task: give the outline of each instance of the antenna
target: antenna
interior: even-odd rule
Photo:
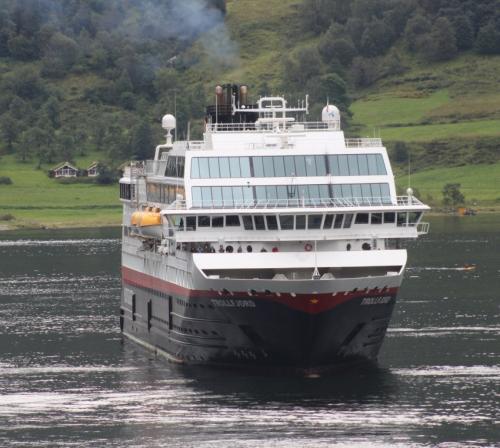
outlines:
[[[408,153],[408,187],[406,191],[408,198],[408,205],[410,205],[412,204],[413,196],[413,190],[411,187],[411,155],[409,151]]]
[[[177,117],[177,107],[176,94],[176,90],[174,90],[174,116]],[[174,130],[174,138],[176,142],[177,140],[177,126]]]
[[[408,153],[408,188],[411,188],[411,154],[409,150]]]

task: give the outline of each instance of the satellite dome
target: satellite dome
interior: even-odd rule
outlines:
[[[173,115],[169,114],[163,116],[162,121],[162,128],[168,131],[172,130],[176,128],[176,119]]]
[[[339,121],[340,119],[340,112],[338,108],[336,106],[332,105],[328,105],[323,108],[322,113],[322,121],[324,122],[328,122]]]

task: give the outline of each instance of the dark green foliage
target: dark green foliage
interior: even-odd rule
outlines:
[[[398,163],[404,163],[408,161],[409,157],[409,152],[407,147],[405,143],[400,141],[396,142],[395,142],[393,151],[394,157],[394,161]]]
[[[421,47],[420,43],[422,38],[430,32],[431,28],[431,24],[427,18],[419,14],[417,14],[409,20],[406,26],[405,31],[405,39],[407,46],[410,51],[414,51],[417,50]]]
[[[6,176],[0,176],[0,185],[11,185],[13,183],[10,177]]]
[[[496,27],[492,20],[489,23],[482,27],[480,29],[477,36],[476,43],[476,47],[478,52],[482,54],[500,54],[500,27]]]
[[[449,20],[443,17],[439,17],[433,25],[430,35],[426,35],[425,40],[421,42],[422,46],[421,51],[428,60],[433,61],[440,61],[452,59],[457,55],[457,47],[454,29],[453,28]]]
[[[468,17],[464,15],[460,15],[452,20],[452,22],[454,29],[457,48],[459,50],[466,50],[472,48],[474,45],[474,30],[471,22]]]
[[[130,148],[131,150],[131,154],[138,160],[151,159],[153,154],[154,148],[154,144],[153,137],[150,124],[146,120],[142,120],[137,126],[132,129]]]
[[[99,163],[97,167],[97,170],[98,174],[96,180],[98,184],[104,185],[108,185],[113,183],[117,181],[116,172],[116,170],[114,170],[107,165],[103,164],[104,163]]]
[[[305,48],[300,48],[285,60],[285,75],[288,79],[289,82],[298,86],[304,86],[307,81],[312,77],[317,76],[321,73],[322,66],[320,57],[318,51],[313,47],[309,47]]]
[[[444,186],[442,191],[443,199],[443,205],[456,206],[465,203],[465,198],[463,194],[462,194],[460,190],[461,184],[459,183],[449,183]]]
[[[366,56],[375,56],[383,54],[390,46],[394,37],[391,29],[382,21],[378,20],[374,20],[369,22],[364,31],[361,40],[361,52]]]
[[[331,0],[304,0],[301,9],[301,19],[305,30],[318,35],[323,33],[318,45],[318,49],[326,64],[333,59],[351,67],[356,79],[355,86],[365,86],[371,84],[374,80],[395,70],[386,70],[381,66],[369,68],[370,64],[378,65],[379,61],[372,62],[373,58],[386,55],[394,46],[398,39],[403,38],[409,51],[416,53],[429,61],[442,61],[452,59],[461,51],[467,50],[475,47],[478,52],[486,54],[500,53],[500,0],[454,0],[445,2],[440,0],[355,0],[351,1]]]

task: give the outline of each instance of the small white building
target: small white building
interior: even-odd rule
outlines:
[[[95,161],[87,168],[87,176],[90,177],[96,177],[99,175],[98,168],[99,162]]]
[[[79,169],[74,166],[68,162],[67,161],[58,165],[54,168],[51,171],[52,176],[56,178],[67,177],[65,178],[72,177],[77,177],[79,174]]]

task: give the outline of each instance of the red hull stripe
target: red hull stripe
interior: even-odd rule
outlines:
[[[313,314],[324,312],[350,300],[355,299],[371,297],[395,297],[398,291],[397,287],[382,289],[375,289],[333,293],[309,294],[296,294],[295,297],[288,293],[281,293],[279,297],[276,293],[266,294],[263,292],[258,292],[250,297],[247,291],[237,292],[233,292],[233,295],[212,290],[208,291],[198,290],[191,290],[175,284],[122,266],[122,278],[124,283],[133,286],[152,289],[169,295],[178,296],[187,299],[191,298],[212,299],[231,299],[235,296],[240,298],[244,297],[250,299],[267,300],[280,303],[297,310]]]

